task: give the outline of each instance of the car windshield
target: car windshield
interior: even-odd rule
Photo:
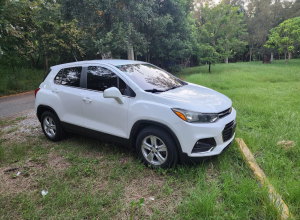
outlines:
[[[172,75],[164,71],[153,65],[149,64],[130,64],[128,65],[122,65],[116,66],[118,69],[127,74],[128,77],[133,81],[141,88],[146,91],[153,92],[161,92],[179,87],[183,86],[185,84],[179,80]]]

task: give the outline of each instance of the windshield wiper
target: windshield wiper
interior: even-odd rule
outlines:
[[[172,90],[183,86],[175,86],[165,90],[163,91],[167,91]]]
[[[164,92],[165,90],[149,89],[151,90],[145,90],[146,92],[150,92],[154,93],[159,92]]]

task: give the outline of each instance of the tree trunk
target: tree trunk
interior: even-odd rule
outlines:
[[[252,55],[253,49],[253,45],[251,45],[250,52],[250,63],[252,60]]]
[[[287,57],[287,53],[285,53],[285,56],[286,66],[288,62]]]
[[[228,64],[228,57],[225,58],[225,63]],[[229,52],[228,45],[226,45],[226,52]]]
[[[146,55],[146,62],[150,63],[150,52],[148,51]]]
[[[40,55],[39,55],[37,60],[35,64],[36,64],[36,68],[38,68],[38,64],[40,59]]]
[[[40,56],[39,54],[38,58],[36,62],[31,54],[30,53],[31,66],[37,69],[38,68],[39,58],[40,60]]]
[[[134,60],[134,56],[133,47],[130,47],[128,51],[127,52],[127,59],[130,60]]]
[[[46,55],[45,57],[45,62],[46,72],[47,72],[49,68],[48,63],[48,59]]]
[[[211,63],[209,61],[209,73],[211,73]]]
[[[18,85],[17,78],[14,65],[12,61],[11,66],[13,71],[15,83],[15,89],[18,90]]]
[[[271,57],[270,61],[273,62],[274,58],[273,57],[273,52],[271,52]]]
[[[44,55],[44,76],[46,76],[46,72],[48,71],[48,59],[46,55]]]
[[[185,65],[184,63],[184,68],[186,68],[188,64],[190,64],[190,56],[186,61]],[[190,66],[191,65],[189,65],[189,66]]]
[[[137,60],[137,52],[134,52],[134,56],[135,56],[134,60]]]

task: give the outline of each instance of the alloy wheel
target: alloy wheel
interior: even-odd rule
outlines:
[[[56,126],[54,120],[50,117],[48,116],[44,118],[43,123],[44,130],[47,135],[51,138],[53,138],[56,134]]]
[[[159,138],[153,135],[149,135],[143,139],[141,148],[142,152],[143,155],[148,162],[154,165],[162,165],[167,159],[168,155],[168,151],[166,146],[164,142]]]

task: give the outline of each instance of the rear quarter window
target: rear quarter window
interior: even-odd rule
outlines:
[[[66,68],[62,69],[59,71],[54,79],[54,83],[59,85],[63,85],[75,87],[80,87],[80,81],[82,69],[82,67],[72,67],[70,68]]]

